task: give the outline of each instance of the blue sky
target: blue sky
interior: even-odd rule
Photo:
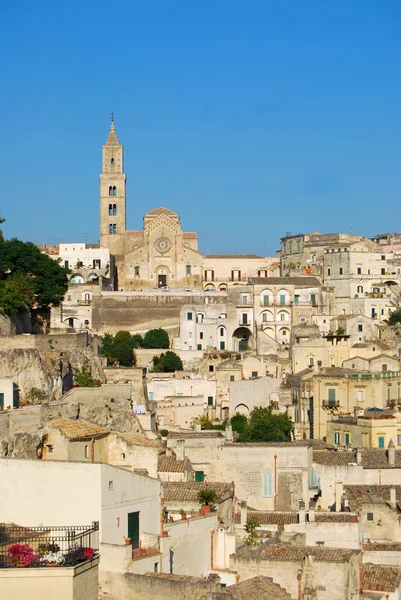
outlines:
[[[197,231],[202,252],[274,254],[285,232],[339,231],[368,235],[400,229],[401,171],[401,2],[397,0],[213,0],[41,1],[15,0],[0,7],[1,22],[2,140],[0,147],[1,209],[5,236],[46,243],[99,241],[98,177],[101,163],[101,145],[107,138],[111,111],[115,112],[117,133],[125,148],[125,168],[128,178],[128,229],[141,229],[143,214],[161,204],[179,213],[184,230]]]

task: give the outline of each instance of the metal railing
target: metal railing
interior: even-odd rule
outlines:
[[[64,566],[73,566],[99,556],[99,522],[93,522],[91,526],[60,526],[38,527],[23,527],[15,525],[0,524],[0,568]]]
[[[325,408],[336,408],[340,406],[340,402],[338,400],[334,401],[324,400],[322,402],[322,407]]]
[[[132,559],[136,560],[160,554],[160,536],[156,534],[143,533],[139,543],[139,547],[132,550]]]

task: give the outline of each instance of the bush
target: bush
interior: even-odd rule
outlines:
[[[92,388],[101,386],[101,381],[93,378],[89,370],[84,367],[79,371],[74,372],[74,380],[76,387],[88,387]]]
[[[106,357],[109,363],[114,364],[118,363],[119,365],[127,367],[135,366],[136,362],[136,357],[134,351],[133,352],[134,347],[138,347],[139,340],[138,335],[132,336],[127,330],[121,330],[113,337],[111,334],[107,333],[103,336],[101,348],[102,355]]]
[[[163,437],[167,437],[169,433],[169,431],[165,429],[164,429],[160,431],[160,435]]]
[[[154,356],[152,360],[153,364],[153,372],[172,372],[179,371],[183,370],[183,365],[181,359],[175,352],[171,351],[167,351],[166,353],[163,353],[158,356]]]
[[[399,308],[394,311],[391,312],[388,320],[388,324],[392,326],[395,325],[399,323],[401,323],[401,308]]]
[[[45,402],[47,398],[47,394],[45,390],[42,390],[35,387],[32,387],[28,393],[26,397],[26,399],[28,403],[37,404],[41,404]]]
[[[205,489],[200,490],[197,496],[197,499],[200,504],[205,505],[212,505],[216,502],[217,498],[217,494],[214,490],[209,488],[205,488]]]

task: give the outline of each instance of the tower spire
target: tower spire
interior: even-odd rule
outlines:
[[[115,131],[114,120],[114,112],[112,112],[111,115],[111,122],[109,134],[105,145],[113,146],[120,145],[120,143],[118,139]]]

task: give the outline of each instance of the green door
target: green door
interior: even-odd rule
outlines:
[[[133,549],[139,548],[139,512],[128,513],[128,536],[131,540],[131,544]]]
[[[195,471],[195,481],[198,482],[203,482],[204,480],[204,472],[202,471]]]
[[[0,408],[4,408],[4,393],[0,393]]]
[[[245,351],[247,350],[248,344],[246,339],[241,339],[239,342],[239,350],[240,352]]]

